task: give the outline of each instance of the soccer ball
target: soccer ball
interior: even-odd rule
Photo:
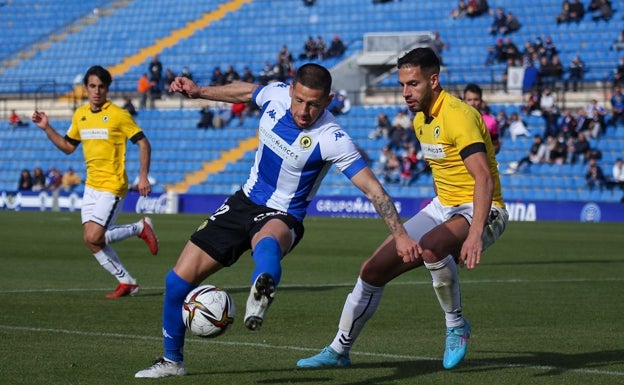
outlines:
[[[224,333],[234,321],[235,312],[235,308],[233,300],[227,292],[213,285],[204,285],[196,288],[189,293],[186,298],[182,307],[182,315],[184,323],[188,330],[193,334],[200,337],[211,338],[216,337]]]

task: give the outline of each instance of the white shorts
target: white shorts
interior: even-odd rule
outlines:
[[[106,192],[95,190],[85,185],[81,211],[82,224],[91,221],[99,224],[107,229],[114,224],[121,209],[122,208],[124,199],[117,196],[109,192]]]
[[[445,222],[456,215],[461,215],[472,225],[473,207],[472,203],[456,206],[446,206],[442,205],[436,196],[429,204],[414,216],[407,221],[404,225],[410,237],[416,240],[420,240],[424,234],[428,232],[435,227]],[[501,236],[505,229],[508,221],[509,216],[507,210],[492,204],[489,217],[482,238],[484,250],[493,244]]]

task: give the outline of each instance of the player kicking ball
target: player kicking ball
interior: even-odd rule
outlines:
[[[399,253],[407,258],[416,258],[420,251],[418,243],[408,236],[392,201],[363,158],[346,131],[339,125],[327,108],[332,99],[330,71],[317,64],[309,63],[299,67],[291,84],[276,82],[263,86],[245,82],[236,82],[223,86],[200,87],[187,78],[176,77],[169,90],[179,92],[189,97],[232,103],[248,103],[252,101],[261,108],[259,127],[259,144],[249,177],[240,190],[228,198],[222,206],[206,219],[190,237],[172,270],[165,277],[165,293],[163,311],[163,356],[151,366],[136,373],[134,377],[153,378],[186,375],[183,350],[186,329],[181,310],[185,297],[203,281],[223,268],[233,265],[245,251],[251,249],[255,268],[251,275],[251,287],[245,310],[244,323],[249,330],[258,330],[264,323],[268,308],[273,302],[282,274],[281,261],[302,239],[304,232],[303,221],[308,207],[326,173],[333,164],[366,194],[389,228]]]

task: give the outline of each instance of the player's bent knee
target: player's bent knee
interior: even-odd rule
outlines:
[[[395,260],[391,261],[384,261],[384,263],[379,263],[379,261],[371,260],[366,261],[362,266],[360,270],[360,277],[366,282],[374,286],[383,286],[402,272],[401,267],[404,263],[400,257],[396,256]]]
[[[86,245],[91,249],[100,249],[105,247],[106,246],[106,242],[104,237],[100,236],[97,234],[89,233],[85,233],[83,236],[83,240]]]

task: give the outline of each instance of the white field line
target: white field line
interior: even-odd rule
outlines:
[[[521,364],[498,362],[476,361],[466,360],[462,364],[477,366],[490,366],[506,368],[521,368],[538,371],[550,371],[574,373],[588,375],[598,375],[618,377],[624,376],[624,371],[614,371],[591,369],[583,369],[565,368],[543,365]],[[162,337],[150,336],[145,336],[115,333],[110,333],[90,332],[71,330],[47,328],[20,327],[5,325],[0,325],[0,330],[17,331],[32,333],[63,334],[68,335],[109,338],[119,338],[127,340],[162,341]],[[240,347],[287,350],[318,353],[318,348],[308,348],[296,346],[285,346],[262,343],[256,343],[229,341],[208,340],[196,338],[198,339],[187,339],[185,343],[206,344],[211,344]],[[352,355],[391,359],[397,359],[413,361],[437,361],[441,358],[428,357],[409,355],[402,355],[372,352],[352,351]]]
[[[538,279],[485,279],[473,280],[467,279],[461,280],[462,285],[471,284],[507,284],[530,283],[544,283],[548,284],[569,283],[589,283],[612,282],[624,282],[624,277],[616,277],[612,278],[592,279],[579,278],[559,279],[546,279],[542,280]],[[0,290],[0,294],[30,293],[79,292],[88,292],[111,291],[110,287],[105,288],[44,288],[5,290]],[[352,287],[355,281],[348,283],[306,284],[281,284],[279,289],[322,288]],[[431,281],[422,280],[418,281],[390,282],[387,286],[431,285]],[[164,290],[164,287],[147,287],[141,286],[141,290]],[[248,286],[228,286],[227,289],[236,290],[248,289]]]
[[[5,325],[0,325],[0,330],[5,330],[87,336],[110,338],[119,338],[139,340],[161,341],[161,337],[132,335],[113,333],[103,333],[47,328],[36,328]],[[523,368],[541,371],[559,371],[583,374],[590,374],[612,376],[624,376],[624,372],[589,369],[576,369],[539,365],[478,361],[468,360],[464,363],[481,366],[494,366],[508,368]],[[489,279],[479,280],[463,280],[461,284],[506,284],[529,283],[569,283],[622,282],[624,278],[586,279],[579,278],[577,279],[550,279],[546,280],[522,279],[493,280]],[[254,343],[195,339],[187,339],[186,343],[198,343],[273,349],[290,350],[305,352],[317,352],[319,348],[309,348],[294,346],[283,346]],[[86,292],[107,291],[111,288],[66,288],[48,289],[42,288],[40,289],[16,290],[0,290],[0,294],[41,293],[68,292]],[[352,355],[357,355],[393,359],[438,361],[440,357],[428,357],[356,351],[351,351]],[[286,284],[280,285],[280,289],[297,288],[318,288],[351,287],[354,283],[334,283],[332,284],[290,285]],[[388,286],[399,285],[431,285],[430,281],[417,281],[393,282]],[[164,290],[164,287],[142,287],[143,290]],[[231,287],[228,289],[247,289],[247,286]]]

